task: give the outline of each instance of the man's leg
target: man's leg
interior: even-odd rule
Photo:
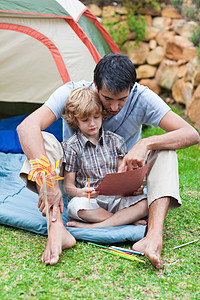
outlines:
[[[171,151],[163,150],[161,151],[152,151],[148,157],[147,162],[151,163],[150,164],[149,173],[147,179],[147,196],[149,208],[148,229],[146,237],[134,244],[133,247],[134,250],[138,250],[145,253],[155,267],[159,269],[162,268],[161,254],[162,250],[163,238],[163,230],[164,222],[168,209],[178,208],[181,204],[181,201],[179,193],[178,166],[176,151]]]
[[[60,160],[62,161],[63,156],[63,152],[61,144],[55,137],[55,136],[47,132],[42,132],[46,153],[51,163],[58,161],[56,160]],[[27,188],[36,193],[38,193],[37,186],[36,188],[36,183],[31,181],[27,179],[31,166],[28,159],[26,158],[22,167],[19,175],[22,180],[26,183]],[[60,164],[55,171],[57,175],[63,176],[62,164]]]
[[[149,259],[154,266],[159,269],[162,268],[162,263],[161,256],[163,240],[163,229],[165,217],[167,213],[168,207],[170,202],[170,198],[166,197],[164,198],[158,199],[156,200],[150,205],[149,210],[148,229],[147,234],[144,238],[133,245],[132,249],[138,251],[145,253],[145,254]]]
[[[95,223],[88,223],[73,221],[66,224],[68,226],[74,227],[89,228],[106,227],[115,226],[119,226],[123,225],[132,224],[135,222],[148,215],[148,208],[146,199],[140,201],[134,205],[120,210],[113,214],[112,215],[112,216],[101,222]]]
[[[75,238],[68,232],[64,226],[59,208],[58,211],[58,216],[56,221],[52,223],[52,208],[50,211],[50,228],[47,242],[46,247],[41,259],[46,264],[54,265],[59,261],[59,256],[65,248],[70,248],[76,244]],[[54,162],[60,159],[62,159],[63,155],[63,151],[61,145],[53,135],[46,132],[43,132],[44,143],[46,152],[50,162]],[[30,164],[27,159],[24,164],[20,173],[20,177],[25,181],[28,188],[34,192],[38,193],[38,191],[35,182],[27,180],[27,176],[30,170]],[[60,168],[61,164],[57,170],[58,174],[63,171]],[[40,202],[38,202],[41,211],[43,208]]]
[[[68,232],[64,226],[61,214],[59,211],[57,220],[54,222],[51,221],[52,217],[51,219],[52,210],[50,210],[50,226],[48,238],[45,250],[41,258],[41,261],[47,264],[54,265],[58,262],[60,254],[62,253],[62,250],[73,247],[76,243],[76,241],[74,237]]]

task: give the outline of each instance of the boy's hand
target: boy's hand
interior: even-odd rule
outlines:
[[[138,188],[138,190],[134,192],[133,193],[134,196],[140,195],[144,194],[143,193],[144,186],[140,186],[142,187]]]
[[[97,197],[99,193],[93,188],[83,187],[85,188],[80,189],[79,193],[79,197],[84,197],[88,198],[88,194],[90,191],[90,196],[91,198],[95,198]]]
[[[95,190],[93,190],[90,195],[91,198],[96,198],[99,194],[99,192]]]

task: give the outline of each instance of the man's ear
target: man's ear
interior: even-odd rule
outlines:
[[[94,83],[95,87],[97,90],[98,92],[97,86],[95,80]]]

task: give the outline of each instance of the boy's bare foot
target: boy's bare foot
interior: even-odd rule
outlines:
[[[133,223],[133,225],[145,225],[143,226],[147,225],[147,221],[142,219],[140,220],[139,220]]]
[[[71,222],[67,222],[65,225],[65,226],[70,227],[86,228],[92,228],[96,227],[92,224],[94,223],[87,223],[76,221],[69,221]],[[94,224],[96,224],[95,222]]]
[[[58,262],[60,254],[62,253],[62,250],[73,247],[76,243],[76,241],[74,237],[66,230],[62,222],[62,221],[57,220],[56,222],[51,222],[48,238],[45,250],[40,260],[46,264],[54,265]]]
[[[145,237],[136,243],[132,246],[132,249],[136,251],[143,252],[148,258],[151,262],[155,268],[160,269],[162,268],[161,251],[162,253],[162,239],[163,238],[157,237],[147,236]]]
[[[66,225],[66,226],[71,227],[86,228],[91,228],[102,227],[99,225],[101,224],[97,225],[98,223],[87,223],[76,221],[69,221],[71,222],[67,222]],[[147,224],[146,220],[139,220],[135,222],[134,221],[133,225],[147,225]]]

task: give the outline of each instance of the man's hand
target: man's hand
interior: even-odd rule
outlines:
[[[131,170],[138,167],[142,167],[144,163],[148,149],[144,140],[145,139],[138,141],[124,157],[118,171],[120,173]]]
[[[47,185],[47,197],[49,209],[49,212],[51,208],[53,210],[52,215],[52,220],[54,223],[57,219],[58,212],[63,213],[64,204],[62,198],[62,194],[57,181],[54,181],[53,184],[54,184],[53,188],[52,188]],[[39,193],[38,208],[42,213],[44,217],[46,214],[45,205],[45,201],[44,197],[43,188],[39,187],[38,189]]]

